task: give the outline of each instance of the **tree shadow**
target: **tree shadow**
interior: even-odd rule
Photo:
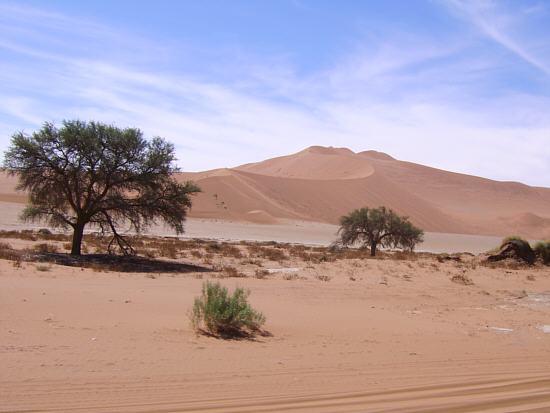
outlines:
[[[213,268],[189,264],[137,256],[112,255],[108,254],[90,254],[79,256],[73,256],[69,254],[57,253],[35,253],[28,257],[28,261],[46,262],[61,265],[74,267],[91,268],[97,270],[121,272],[148,273],[154,272],[175,273],[213,272]]]

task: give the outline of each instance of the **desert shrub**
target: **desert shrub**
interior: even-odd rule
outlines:
[[[175,243],[171,242],[172,243],[166,243],[162,249],[160,251],[162,255],[162,256],[173,259],[176,259],[178,254],[177,253],[177,249]]]
[[[33,247],[33,250],[40,253],[54,253],[58,252],[58,249],[56,245],[45,243],[40,243],[42,244],[38,244]]]
[[[47,265],[40,265],[40,264],[35,266],[36,270],[42,272],[47,272],[51,270],[51,267]]]
[[[86,244],[87,247],[93,247],[96,252],[104,252],[108,251],[108,246],[109,244],[108,239],[105,238],[100,235],[94,234],[87,234],[85,235],[84,236],[84,240]],[[72,243],[71,245],[70,243],[71,247],[72,249]]]
[[[268,270],[263,269],[259,269],[255,271],[255,278],[260,279],[264,279],[270,274]]]
[[[500,248],[502,248],[506,246],[506,244],[512,244],[520,250],[520,252],[524,253],[528,253],[532,250],[530,245],[529,242],[522,238],[518,236],[511,236],[504,238],[502,242],[501,243]]]
[[[529,264],[533,263],[535,259],[535,254],[530,245],[527,241],[520,237],[512,236],[504,239],[501,244],[499,252],[488,257],[488,261],[499,261],[509,259],[523,261]]]
[[[252,308],[248,301],[249,292],[241,288],[236,288],[232,294],[229,294],[228,289],[217,282],[214,283],[208,282],[203,283],[201,296],[195,299],[192,311],[190,316],[193,327],[197,332],[206,331],[211,334],[219,336],[241,336],[258,331],[265,322],[265,317],[259,312]]]
[[[220,243],[215,242],[211,242],[206,246],[206,250],[209,252],[214,253],[218,253],[221,251],[222,247]]]
[[[316,275],[315,278],[320,281],[327,282],[331,280],[331,277],[327,275]]]
[[[326,249],[322,250],[313,251],[312,249],[301,248],[294,246],[289,251],[290,255],[299,259],[302,261],[307,262],[319,263],[326,262],[334,262],[337,258],[337,256]]]
[[[9,243],[5,242],[0,242],[0,250],[11,250],[13,249],[11,245]]]
[[[259,267],[262,267],[263,265],[262,261],[259,259],[249,258],[245,258],[247,259],[243,259],[240,263],[241,265],[245,265],[249,264],[251,265],[255,265]]]
[[[285,252],[277,243],[273,244],[270,242],[264,243],[258,243],[247,246],[250,257],[257,257],[266,259],[272,261],[279,262],[284,260],[288,258]],[[276,245],[273,249],[272,245]]]
[[[243,273],[239,271],[234,267],[230,266],[224,266],[222,269],[224,276],[234,278],[243,278],[247,276]]]
[[[138,254],[141,254],[148,258],[156,258],[158,254],[158,250],[152,249],[146,249],[144,250],[138,250]],[[170,256],[169,258],[171,258]]]
[[[50,230],[47,228],[42,228],[38,230],[37,229],[36,234],[37,238],[39,239],[51,241],[66,241],[70,239],[71,238],[67,235],[59,233],[54,233]]]
[[[388,254],[386,254],[389,259],[401,261],[415,261],[418,259],[418,255],[415,253],[411,251],[396,251]]]
[[[243,255],[240,249],[234,245],[227,243],[210,242],[206,247],[206,251],[212,253],[228,257],[238,258],[239,259],[243,257]]]
[[[252,245],[247,245],[248,253],[249,251],[250,256],[258,256],[261,254],[262,248],[260,245],[256,244],[250,244]]]
[[[241,250],[237,247],[233,245],[229,244],[223,244],[222,251],[221,249],[221,254],[224,256],[228,256],[233,257],[239,259],[243,257]]]
[[[460,284],[467,285],[471,285],[475,284],[473,282],[467,275],[463,274],[455,274],[451,279],[451,281]]]
[[[271,261],[275,261],[277,262],[285,260],[287,257],[284,251],[280,249],[270,248],[262,248],[261,252],[261,256],[266,259]]]
[[[28,230],[16,231],[12,230],[10,231],[6,231],[2,230],[1,232],[0,230],[0,238],[10,238],[26,240],[35,241],[37,240],[36,236],[32,231]]]
[[[202,252],[198,250],[197,251],[196,249],[191,251],[191,255],[196,258],[202,258],[203,256]]]
[[[507,243],[510,242],[518,242],[524,244],[528,244],[528,242],[520,236],[512,235],[513,236],[508,236],[503,239],[500,246],[502,247],[503,246]]]
[[[550,264],[550,241],[540,241],[542,242],[537,242],[533,248],[534,251],[536,256],[545,264]]]
[[[1,241],[0,246],[0,259],[4,259],[7,260],[20,262],[21,260],[21,256],[20,252],[17,251],[12,248],[10,244]]]
[[[332,246],[328,251],[337,259],[343,260],[344,259],[360,259],[373,258],[371,255],[369,250],[364,248],[337,248],[337,249]]]

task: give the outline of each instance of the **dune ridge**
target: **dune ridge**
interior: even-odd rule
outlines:
[[[406,216],[427,231],[481,235],[504,235],[512,233],[532,238],[550,238],[550,189],[530,186],[514,182],[502,182],[443,170],[398,160],[385,153],[374,151],[353,152],[349,149],[314,146],[293,154],[224,170],[224,175],[205,172],[194,174],[183,173],[178,179],[195,179],[205,190],[196,200],[191,216],[250,221],[251,211],[261,211],[261,216],[256,214],[254,222],[275,223],[282,219],[299,219],[335,224],[340,216],[355,208],[366,206],[375,207],[385,205]]]
[[[336,224],[341,216],[353,209],[365,206],[375,207],[384,205],[410,218],[412,222],[430,232],[501,236],[514,234],[536,239],[550,238],[550,189],[530,186],[515,182],[502,182],[438,169],[396,159],[385,153],[369,150],[356,153],[347,148],[312,146],[294,154],[269,159],[232,168],[223,168],[200,172],[180,172],[176,178],[181,181],[195,180],[204,191],[196,197],[190,217],[220,219],[267,224],[276,224],[288,220],[309,221]],[[0,202],[21,203],[26,202],[26,195],[15,191],[16,179],[3,174],[0,180]]]

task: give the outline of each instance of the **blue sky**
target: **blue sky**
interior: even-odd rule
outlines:
[[[357,151],[369,149],[384,151],[397,158],[466,173],[550,187],[550,1],[464,1],[458,0],[400,1],[304,0],[162,1],[38,1],[0,2],[0,150],[5,150],[14,131],[32,132],[44,122],[76,118],[140,127],[148,137],[159,135],[176,144],[180,167],[187,171],[232,166],[294,152],[311,145],[345,146]]]

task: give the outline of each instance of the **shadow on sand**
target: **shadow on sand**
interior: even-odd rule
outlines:
[[[204,272],[212,272],[213,269],[201,266],[189,264],[137,256],[124,256],[104,254],[90,254],[79,256],[72,256],[68,254],[56,253],[37,253],[27,258],[28,261],[45,262],[61,265],[76,267],[91,268],[99,270],[125,272],[148,273],[181,273]]]
[[[210,332],[204,329],[199,329],[197,332],[198,335],[202,335],[208,337],[219,339],[227,340],[240,341],[244,341],[263,342],[260,337],[266,338],[273,337],[273,334],[266,330],[261,329],[255,330],[251,332],[243,330],[234,330],[223,332],[216,334]]]

